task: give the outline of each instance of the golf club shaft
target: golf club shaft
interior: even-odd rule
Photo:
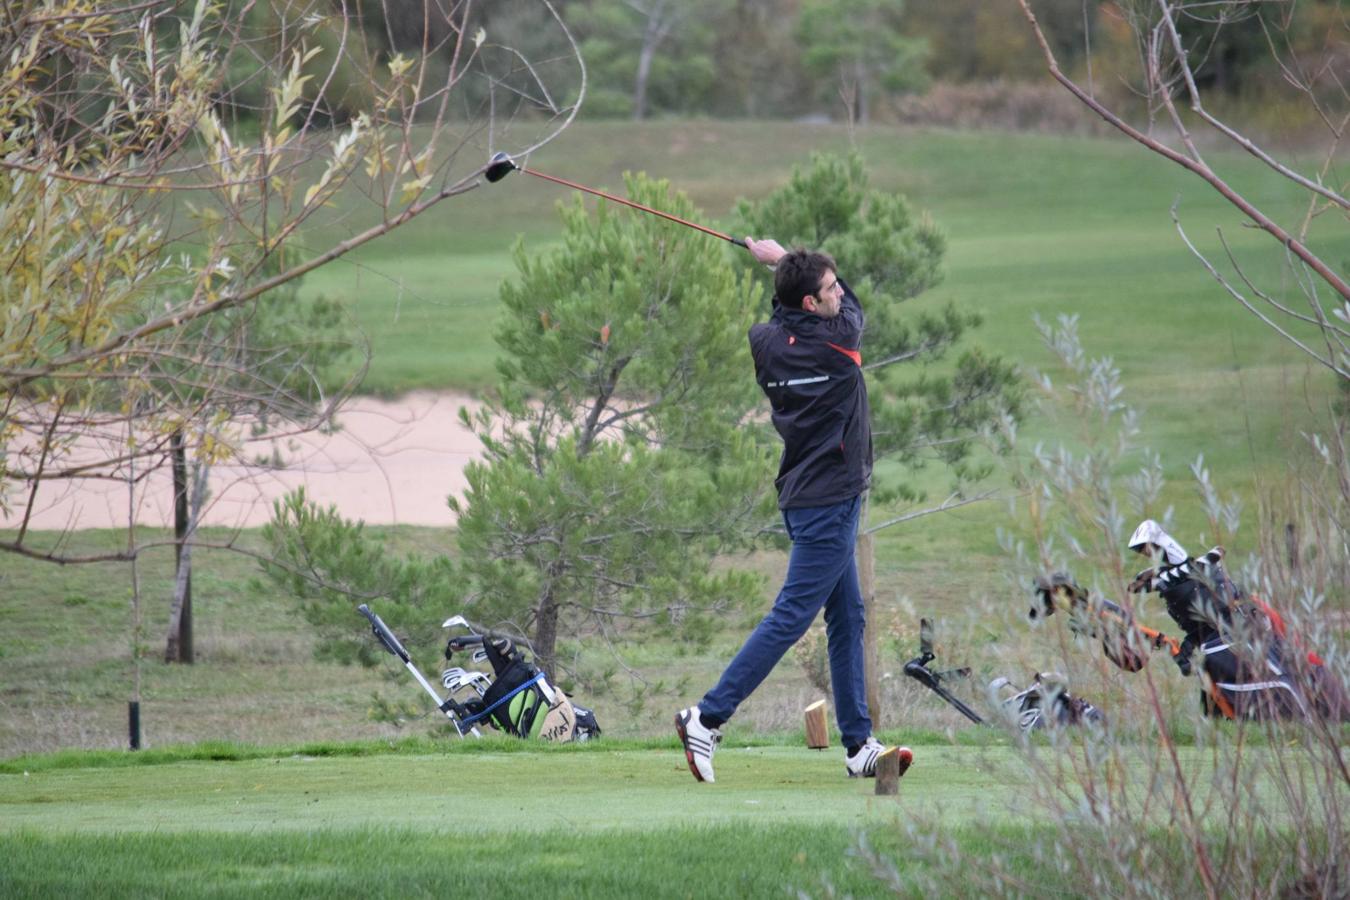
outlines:
[[[1122,616],[1106,609],[1099,609],[1096,614],[1103,620],[1115,624],[1123,628],[1132,629],[1150,642],[1156,647],[1166,647],[1170,654],[1175,657],[1181,654],[1180,641],[1157,630],[1132,621],[1128,621]],[[1072,602],[1057,596],[1055,602],[1062,608],[1070,612],[1074,611]]]
[[[741,247],[747,247],[743,240],[636,202],[576,183],[517,165],[517,170],[570,188],[594,195],[616,203],[640,210],[691,228]]]

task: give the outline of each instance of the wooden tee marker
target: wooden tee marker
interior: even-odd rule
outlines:
[[[818,700],[806,707],[804,711],[806,742],[809,749],[826,749],[829,745],[829,738],[825,700]]]
[[[875,780],[875,795],[897,795],[900,778],[908,768],[912,760],[912,753],[907,747],[892,747],[883,753],[877,760]]]

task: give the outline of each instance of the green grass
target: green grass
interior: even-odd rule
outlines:
[[[475,832],[677,828],[696,812],[702,825],[774,822],[855,824],[893,815],[896,801],[872,798],[872,782],[845,779],[841,752],[812,752],[801,746],[729,746],[718,755],[718,785],[697,795],[682,754],[673,743],[658,750],[599,747],[590,752],[472,747],[470,752],[317,757],[297,755],[226,762],[203,760],[117,768],[56,769],[0,778],[0,807],[6,812],[0,832],[28,828],[46,831],[306,831],[346,827],[444,828],[448,813],[474,810],[458,827]],[[958,822],[983,805],[1006,808],[996,816],[1018,819],[1010,802],[1017,782],[1006,777],[1017,761],[1010,748],[926,747],[905,781],[903,807]]]
[[[862,866],[847,856],[854,837],[846,827],[736,825],[613,834],[507,833],[484,838],[448,830],[350,829],[298,835],[193,833],[168,835],[139,834],[59,836],[30,833],[0,839],[10,869],[0,873],[0,889],[10,898],[47,897],[399,897],[695,897],[699,896],[784,897],[796,887],[819,891],[824,879],[853,896],[868,896],[878,888]],[[473,809],[446,810],[441,820],[473,816]],[[755,862],[747,866],[746,851],[753,848]],[[700,873],[697,884],[687,882],[691,872]]]
[[[934,858],[914,851],[915,832],[940,835],[983,866],[997,853],[1005,870],[1055,893],[1079,890],[1039,857],[1057,835],[1027,802],[1031,772],[1010,746],[922,746],[896,797],[875,797],[872,782],[844,779],[838,757],[793,746],[728,746],[718,755],[718,784],[696,787],[676,746],[559,747],[487,742],[452,745],[456,751],[387,753],[357,746],[330,748],[330,755],[233,753],[222,746],[218,760],[138,756],[138,764],[108,768],[104,754],[92,754],[88,766],[47,765],[49,758],[33,757],[31,771],[8,766],[0,778],[0,890],[6,897],[53,896],[351,896],[464,895],[490,887],[492,897],[770,896],[835,889],[854,896],[874,896],[882,888],[858,853],[866,846],[897,865],[905,883],[928,870]],[[1182,761],[1195,775],[1197,804],[1224,787],[1204,779],[1207,751],[1182,749]],[[1185,857],[1180,841],[1159,823],[1154,846]],[[948,884],[953,897],[967,889],[965,880]]]
[[[860,897],[876,890],[874,879],[847,853],[861,827],[876,828],[874,842],[892,852],[900,847],[902,819],[916,815],[955,823],[1006,798],[1012,784],[998,774],[1013,761],[1009,750],[939,747],[924,750],[897,798],[875,798],[871,783],[845,779],[837,753],[822,754],[795,747],[727,747],[719,757],[719,785],[698,790],[677,748],[532,748],[471,744],[459,752],[326,757],[282,755],[233,761],[176,761],[117,768],[40,768],[27,774],[0,774],[0,890],[7,896],[83,896],[310,896],[335,890],[347,896],[466,895],[491,887],[491,896],[689,896],[693,895],[782,896],[787,889],[819,890],[824,880]],[[691,868],[707,880],[696,891],[683,881]]]
[[[1160,362],[1177,371],[1176,352],[1185,353],[1185,371],[1280,364],[1292,358],[1270,334],[1224,295],[1175,236],[1167,211],[1174,201],[1195,241],[1209,253],[1219,249],[1213,229],[1222,227],[1254,277],[1273,276],[1282,261],[1278,249],[1241,226],[1241,216],[1207,186],[1130,143],[1114,139],[879,129],[862,130],[858,141],[877,187],[901,191],[948,232],[950,243],[945,284],[913,304],[915,309],[953,299],[983,311],[989,321],[980,342],[1033,363],[1043,359],[1032,334],[1030,314],[1082,313],[1084,336],[1140,375]],[[513,273],[509,250],[518,236],[532,253],[557,243],[561,229],[552,207],[568,197],[562,188],[523,178],[470,192],[346,259],[309,276],[305,288],[343,298],[370,330],[375,357],[367,386],[383,394],[421,387],[475,389],[491,379],[491,329],[499,280]],[[650,123],[583,123],[571,129],[537,156],[540,169],[621,193],[623,170],[646,170],[690,194],[711,224],[725,223],[737,197],[762,197],[783,183],[789,170],[813,151],[847,152],[847,135],[833,126],[689,121]],[[1263,208],[1285,218],[1301,213],[1297,192],[1244,156],[1219,151],[1214,162]],[[1314,229],[1314,243],[1334,262],[1350,253],[1350,239],[1333,231],[1329,240]]]

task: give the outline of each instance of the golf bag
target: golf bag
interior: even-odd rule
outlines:
[[[988,686],[991,698],[995,698],[1002,710],[1025,732],[1048,727],[1089,724],[1103,725],[1106,717],[1090,702],[1070,694],[1060,676],[1035,673],[1030,687],[1020,688],[1004,677],[994,679]],[[904,673],[923,684],[977,725],[987,721],[968,705],[953,694],[942,682],[971,676],[971,669],[965,668],[943,671],[933,671],[928,664],[934,660],[931,622],[927,619],[920,619],[920,654],[905,664]]]
[[[1236,651],[1231,642],[1223,637],[1215,637],[1202,643],[1199,648],[1206,685],[1201,692],[1202,709],[1210,717],[1258,719],[1306,717],[1310,709],[1302,693],[1281,662],[1281,648],[1272,646],[1264,656],[1248,647],[1242,652]]]
[[[573,705],[561,690],[551,685],[543,672],[526,660],[522,652],[507,639],[472,635],[452,638],[447,644],[446,659],[451,659],[454,652],[478,645],[495,676],[478,697],[463,704],[465,723],[472,725],[481,721],[516,737],[535,738],[558,742],[585,741],[600,735],[601,731],[593,711]],[[449,687],[452,670],[447,668],[442,681]]]
[[[1350,708],[1341,685],[1317,654],[1305,650],[1287,634],[1282,619],[1274,609],[1258,599],[1245,600],[1227,622],[1209,638],[1200,642],[1195,652],[1199,654],[1204,683],[1201,693],[1202,708],[1208,716],[1235,719],[1307,718],[1312,715],[1336,721],[1350,720]],[[1182,653],[1190,653],[1190,642],[1182,644]]]
[[[413,662],[408,651],[378,615],[363,603],[357,609],[370,623],[374,634],[387,651],[397,657],[461,735],[482,736],[477,723],[483,722],[518,737],[535,737],[552,741],[584,741],[600,735],[600,728],[591,710],[573,706],[563,692],[550,684],[544,673],[526,661],[522,653],[504,638],[487,639],[477,634],[452,638],[447,645],[446,656],[448,661],[453,650],[474,647],[473,659],[491,663],[495,677],[458,667],[445,669],[441,681],[450,694],[442,698]],[[465,702],[458,701],[454,694],[470,688],[477,696]],[[461,615],[445,621],[444,627],[468,624]]]
[[[1350,715],[1343,689],[1314,653],[1307,653],[1286,636],[1284,623],[1276,611],[1260,600],[1245,598],[1231,604],[1198,644],[1189,639],[1181,641],[1135,622],[1127,610],[1107,599],[1090,596],[1064,572],[1036,579],[1037,602],[1031,608],[1032,620],[1065,607],[1072,617],[1069,625],[1077,632],[1101,638],[1105,655],[1121,669],[1137,673],[1147,661],[1148,649],[1166,649],[1185,676],[1191,674],[1193,655],[1198,654],[1202,676],[1201,703],[1206,715],[1231,719],[1258,719],[1304,717],[1312,711],[1337,721]],[[1222,548],[1214,548],[1194,564],[1215,567],[1223,557]],[[1131,589],[1149,586],[1154,573],[1150,570],[1136,577]]]

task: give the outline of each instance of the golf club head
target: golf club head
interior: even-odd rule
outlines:
[[[492,682],[485,673],[474,671],[470,671],[464,683],[474,689],[480,697],[484,696],[487,691],[490,687]]]
[[[484,173],[486,180],[490,183],[496,183],[506,176],[509,172],[517,168],[509,155],[504,152],[498,152],[491,157]]]
[[[463,627],[472,633],[473,629],[463,615],[455,615],[444,621],[442,626],[443,628],[458,627]]]
[[[465,683],[465,676],[469,673],[461,667],[452,667],[444,670],[441,675],[441,680],[444,687],[448,690],[455,691]]]

